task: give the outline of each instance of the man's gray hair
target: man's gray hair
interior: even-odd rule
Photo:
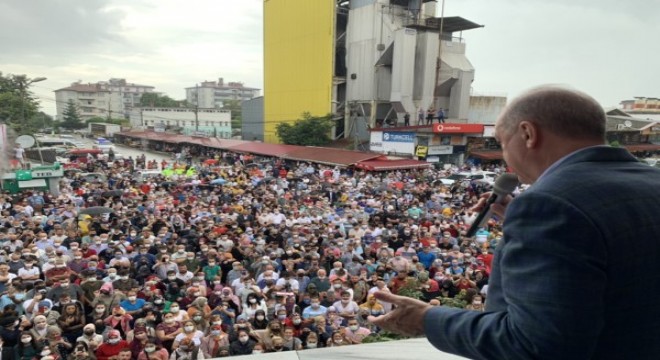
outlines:
[[[605,129],[606,117],[604,111],[598,102],[590,96],[581,92],[557,86],[541,86],[527,91],[516,99],[506,108],[502,124],[507,129],[512,129],[522,121],[530,121],[545,129],[554,133],[554,134],[576,139],[582,138],[599,139],[605,139]]]

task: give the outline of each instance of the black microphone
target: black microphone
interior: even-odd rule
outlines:
[[[489,198],[488,198],[483,210],[479,214],[469,229],[466,234],[467,237],[471,237],[475,235],[478,230],[483,227],[492,216],[491,205],[495,203],[502,203],[507,195],[511,194],[519,184],[519,181],[517,175],[510,173],[505,173],[497,178],[494,184],[493,191]]]

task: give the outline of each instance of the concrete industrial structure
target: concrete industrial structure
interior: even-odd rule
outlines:
[[[186,135],[197,135],[222,138],[231,138],[232,134],[231,119],[231,114],[230,110],[214,109],[168,108],[160,108],[145,107],[133,109],[130,113],[130,120],[132,128],[151,129],[157,132],[162,132],[166,131],[179,132]]]
[[[201,108],[222,108],[225,101],[231,100],[242,101],[248,100],[260,95],[260,89],[247,87],[242,82],[231,82],[225,83],[223,78],[219,78],[218,81],[205,81],[198,85],[186,88],[186,99],[188,103]]]
[[[95,117],[112,118],[127,118],[130,110],[139,105],[142,94],[155,92],[153,86],[129,83],[124,79],[113,78],[107,81],[100,81],[96,83],[92,83],[84,84],[80,81],[71,84],[71,86],[55,90],[57,115],[56,120],[62,120],[64,111],[68,104],[72,100],[79,109],[82,121]]]
[[[264,117],[264,97],[261,96],[250,100],[243,101],[241,110],[242,118],[242,123],[241,136],[243,140],[258,141],[264,141],[263,131]]]
[[[368,129],[387,122],[401,122],[406,111],[411,115],[411,124],[415,126],[419,110],[447,108],[447,118],[467,123],[470,87],[474,77],[474,69],[465,55],[465,42],[453,34],[482,26],[459,17],[436,17],[437,2],[433,0],[353,0],[347,1],[325,0],[265,0],[264,5],[264,142],[278,142],[274,127],[280,122],[294,122],[304,111],[316,116],[333,114],[335,121],[334,138],[349,137],[369,139]]]

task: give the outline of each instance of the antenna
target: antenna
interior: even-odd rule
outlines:
[[[18,137],[17,137],[15,141],[18,144],[25,149],[31,148],[31,147],[35,145],[35,140],[33,136],[29,135],[22,135]]]

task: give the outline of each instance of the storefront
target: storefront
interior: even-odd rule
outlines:
[[[408,128],[400,130],[395,128],[381,129],[372,129],[370,136],[370,151],[386,154],[419,159],[435,164],[462,164],[465,159],[466,144],[471,137],[482,137],[485,126],[481,124],[441,123],[428,126],[416,127],[414,132]]]

